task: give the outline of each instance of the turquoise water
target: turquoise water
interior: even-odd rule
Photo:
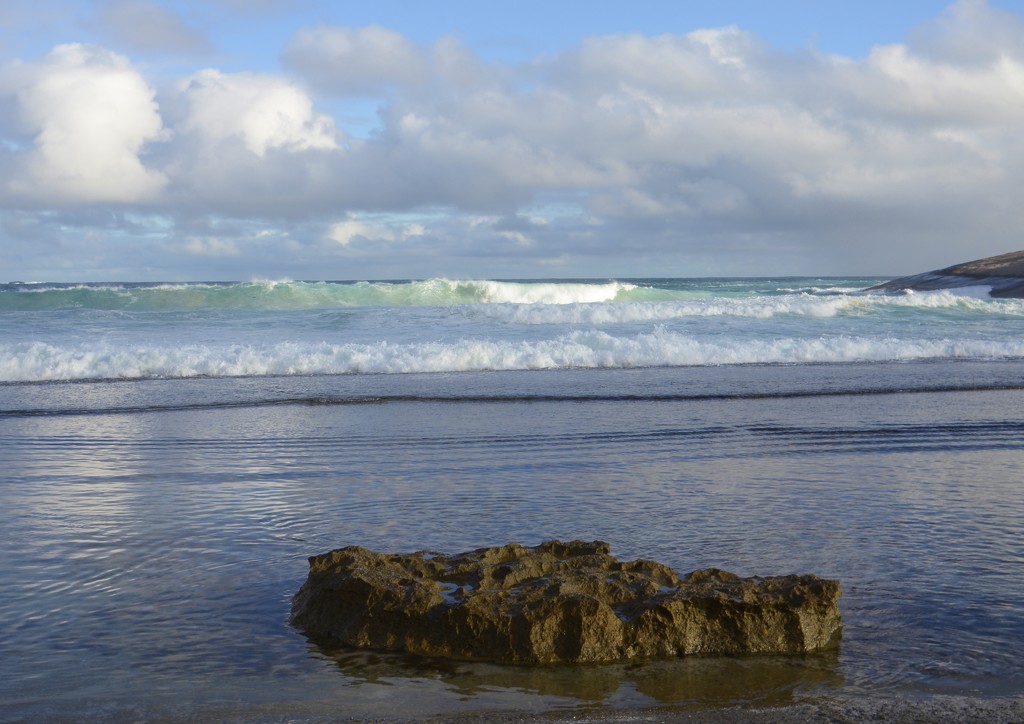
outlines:
[[[715,279],[585,280],[508,281],[435,279],[419,281],[331,282],[273,281],[190,283],[67,284],[15,283],[0,285],[0,311],[54,310],[76,308],[166,311],[221,308],[228,309],[293,310],[344,307],[389,306],[440,306],[474,304],[572,304],[609,302],[682,301],[720,296],[745,297],[760,294],[818,293],[824,290],[814,284],[828,285],[840,280],[795,278],[778,280]],[[863,287],[881,280],[875,279],[843,279],[842,283]]]
[[[6,297],[49,291],[0,290],[0,529],[0,719],[222,719],[405,716],[496,710],[543,711],[650,705],[691,710],[740,704],[776,705],[827,697],[1021,696],[1024,688],[1017,655],[1024,641],[1024,495],[1024,364],[1018,352],[1024,330],[1018,303],[947,294],[878,296],[858,292],[869,280],[679,280],[618,283],[671,299],[578,301],[611,282],[507,286],[517,293],[562,295],[563,302],[492,302],[248,308],[211,302],[187,309],[180,298],[157,309],[102,309],[93,287],[56,291],[43,308],[26,310]],[[316,648],[287,624],[290,597],[306,576],[306,556],[351,543],[389,551],[462,550],[514,540],[532,545],[552,537],[608,540],[619,557],[659,559],[683,572],[712,565],[750,576],[810,572],[842,580],[844,635],[838,650],[810,657],[687,660],[601,667],[525,669]],[[248,285],[205,285],[230,298]]]
[[[1019,358],[1024,355],[1024,300],[990,300],[981,289],[890,295],[862,293],[870,279],[760,279],[752,280],[662,280],[538,282],[457,281],[328,283],[279,282],[165,285],[4,285],[0,290],[0,381],[26,381],[330,374],[356,374],[760,364],[796,364],[874,361]]]

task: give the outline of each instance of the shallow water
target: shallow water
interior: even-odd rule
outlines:
[[[0,676],[2,718],[207,718],[425,715],[512,708],[522,711],[658,705],[691,707],[785,703],[823,696],[1021,695],[1024,689],[1018,654],[1024,640],[1024,495],[1024,362],[1002,361],[294,377],[0,385]],[[844,636],[837,652],[794,658],[693,659],[632,665],[537,670],[317,649],[287,624],[289,600],[306,576],[306,556],[351,543],[400,553],[424,548],[452,552],[514,540],[530,545],[552,537],[608,540],[619,558],[656,558],[684,572],[713,565],[745,575],[811,572],[843,581]]]

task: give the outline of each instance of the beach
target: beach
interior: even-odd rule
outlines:
[[[7,309],[2,351],[7,379],[1,386],[0,575],[10,594],[0,599],[0,718],[7,720],[467,720],[546,721],[1012,720],[1021,718],[1024,581],[1020,546],[1024,468],[1024,364],[1016,353],[1024,312],[1015,301],[948,295],[863,297],[856,283],[788,281],[635,285],[652,300],[458,302],[242,309],[206,299],[206,307]],[[653,558],[683,572],[714,566],[747,576],[813,573],[842,581],[843,637],[835,650],[799,657],[702,657],[581,667],[514,667],[319,647],[288,624],[290,601],[307,574],[307,557],[349,544],[393,552],[465,550],[516,541],[530,546],[551,538],[608,541],[619,559]],[[120,378],[103,373],[120,363]]]

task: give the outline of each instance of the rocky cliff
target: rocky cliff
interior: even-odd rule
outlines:
[[[941,269],[900,278],[872,287],[867,291],[893,291],[912,290],[921,291],[979,286],[991,286],[990,296],[1000,298],[1024,298],[1024,250],[968,262]]]

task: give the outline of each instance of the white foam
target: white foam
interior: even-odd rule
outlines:
[[[858,315],[869,312],[898,312],[919,309],[933,310],[946,309],[1015,316],[1024,316],[1024,300],[1010,299],[993,299],[987,296],[987,287],[971,287],[954,290],[920,292],[908,295],[838,294],[817,295],[808,293],[733,298],[715,297],[677,301],[627,302],[592,304],[573,303],[561,305],[483,305],[477,310],[480,315],[513,324],[532,325],[555,324],[607,325],[715,316],[766,319],[782,316],[825,318],[847,314]]]
[[[621,292],[634,289],[635,285],[612,282],[605,283],[541,282],[507,282],[480,280],[454,281],[437,279],[437,283],[446,285],[457,295],[460,289],[472,290],[474,296],[482,303],[499,303],[559,305],[581,303],[607,302],[614,300]]]
[[[1013,299],[994,299],[990,296],[991,286],[971,286],[939,290],[925,291],[904,290],[904,293],[895,295],[882,295],[872,294],[864,297],[879,306],[917,307],[928,308],[957,307],[978,310],[1005,311],[1020,313],[1024,306],[1024,301]]]
[[[952,295],[987,300],[991,299],[992,286],[986,285],[975,285],[962,287],[952,288],[948,290]]]
[[[899,360],[1024,357],[1024,339],[991,340],[874,338],[841,335],[806,338],[783,337],[771,339],[698,338],[659,328],[651,332],[619,337],[597,330],[574,332],[551,339],[532,341],[484,340],[468,339],[454,342],[349,344],[286,342],[264,346],[239,345],[190,345],[178,347],[155,345],[120,346],[99,342],[84,342],[65,346],[38,342],[0,346],[0,380],[7,382],[91,379],[124,379],[282,375],[442,372],[571,368],[728,365],[733,364],[785,364]]]
[[[851,306],[850,297],[816,297],[808,295],[788,295],[779,297],[715,298],[667,302],[623,302],[612,304],[570,304],[559,306],[519,305],[499,305],[484,307],[479,310],[479,314],[511,323],[528,325],[557,324],[603,325],[702,317],[729,316],[765,319],[780,315],[793,315],[815,317],[830,317]]]

